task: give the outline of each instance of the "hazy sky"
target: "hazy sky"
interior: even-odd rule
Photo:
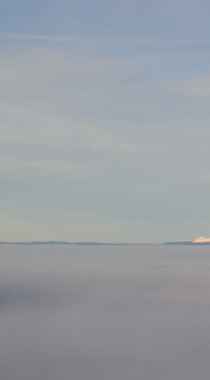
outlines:
[[[209,201],[210,181],[210,131],[209,126],[210,104],[210,69],[209,65],[210,25],[210,3],[203,0],[119,0],[94,1],[84,0],[21,0],[2,0],[0,4],[0,74],[1,104],[0,123],[1,127],[0,152],[1,165],[0,174],[1,190],[0,205],[1,211],[0,240],[8,241],[35,240],[99,241],[110,242],[155,242],[180,239],[194,239],[200,235],[210,235],[210,205]]]

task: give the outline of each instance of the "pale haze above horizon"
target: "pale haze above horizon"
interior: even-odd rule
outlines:
[[[210,205],[209,201],[210,183],[210,84],[209,50],[210,40],[210,3],[205,0],[181,1],[152,0],[96,1],[2,0],[0,6],[0,78],[1,100],[0,126],[1,130],[0,149],[1,214],[0,241],[81,241],[147,243],[181,240],[193,240],[200,236],[210,236]]]

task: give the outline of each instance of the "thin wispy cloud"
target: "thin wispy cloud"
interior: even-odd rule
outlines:
[[[159,39],[151,39],[142,37],[124,38],[119,38],[113,37],[105,38],[101,37],[101,38],[86,37],[64,36],[59,36],[39,35],[25,34],[5,33],[1,32],[0,37],[5,38],[17,40],[25,39],[28,40],[37,40],[60,42],[74,42],[104,44],[130,44],[137,45],[160,46],[191,46],[208,46],[210,43],[207,39],[206,42],[203,38],[202,40],[196,39],[192,40],[188,39],[181,39],[179,40],[175,38],[173,40],[165,38]]]
[[[65,36],[57,36],[35,35],[17,34],[7,33],[0,33],[1,38],[2,37],[14,39],[29,39],[50,41],[71,42],[90,42],[95,43],[122,44],[126,43],[141,44],[150,44],[155,45],[160,44],[163,42],[161,40],[157,41],[141,38],[134,38],[130,39],[122,38],[117,38],[113,37],[109,38],[88,38]]]

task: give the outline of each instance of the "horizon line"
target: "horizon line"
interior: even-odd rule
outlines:
[[[33,241],[23,242],[25,241],[19,242],[12,242],[0,241],[0,244],[5,244],[30,245],[40,245],[55,244],[60,245],[58,244],[65,245],[153,245],[157,243],[131,243],[121,242],[116,243],[96,242],[85,242],[81,241],[77,242],[57,241],[52,241],[54,240],[50,241]]]
[[[52,240],[48,241],[22,241],[18,242],[12,241],[13,242],[0,241],[0,245],[34,245],[76,245],[101,245],[112,246],[116,245],[121,246],[140,246],[155,245],[191,245],[195,246],[200,245],[210,245],[210,242],[196,242],[193,240],[173,241],[162,242],[156,243],[138,243],[120,242],[116,243],[96,242],[86,242],[80,241],[76,242],[60,241],[55,241]]]

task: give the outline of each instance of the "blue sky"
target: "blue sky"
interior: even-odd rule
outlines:
[[[207,1],[131,1],[31,1],[0,1],[0,94],[1,104],[0,123],[1,133],[0,146],[1,218],[0,241],[55,240],[121,242],[155,242],[184,239],[193,239],[200,235],[210,235],[210,206],[209,202],[210,180],[210,132],[209,119],[210,77],[209,60],[210,30],[209,26],[210,6]]]

